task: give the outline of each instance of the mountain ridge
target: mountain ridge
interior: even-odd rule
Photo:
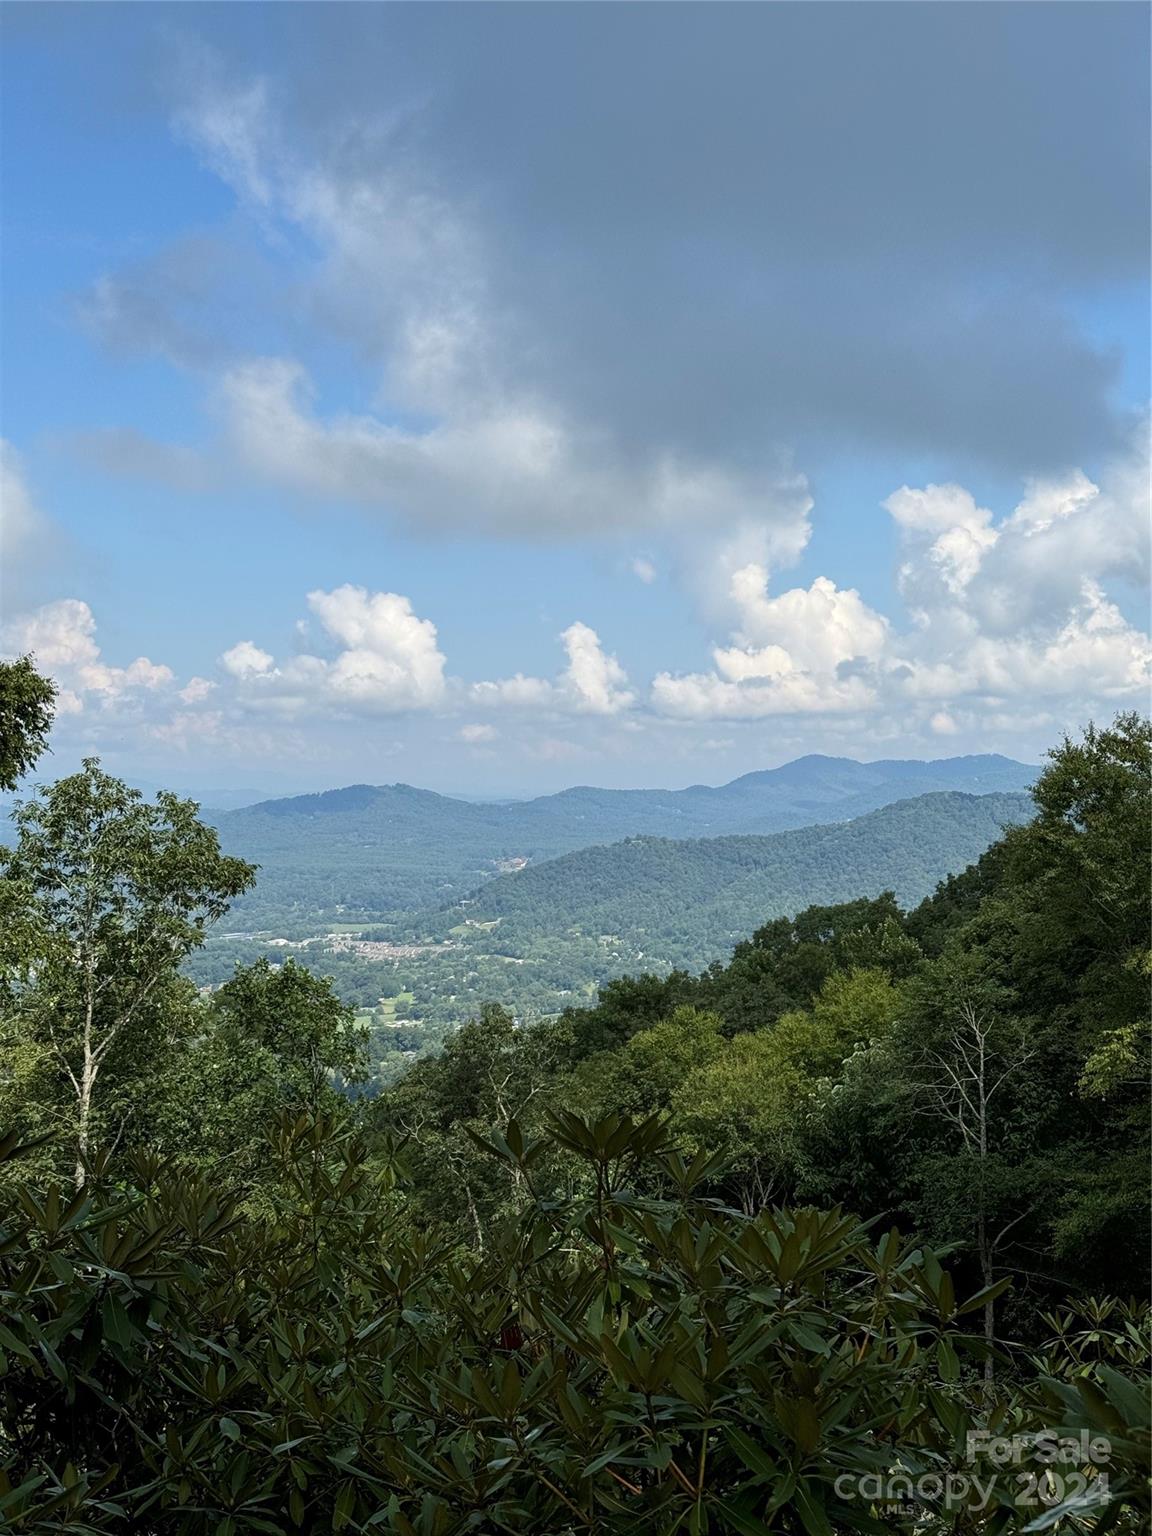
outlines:
[[[1017,793],[970,794],[944,791],[899,801],[846,822],[819,824],[761,836],[737,834],[705,839],[674,839],[636,835],[608,845],[595,845],[495,878],[458,903],[445,906],[426,926],[426,933],[448,933],[463,922],[475,928],[495,924],[510,950],[540,928],[592,937],[610,934],[615,942],[640,950],[655,944],[671,964],[683,964],[700,944],[718,951],[770,918],[793,915],[804,906],[874,896],[891,889],[904,907],[915,905],[944,879],[975,861],[1006,827],[1029,819],[1035,810],[1029,795]]]
[[[255,892],[236,905],[239,916],[253,926],[302,922],[306,916],[345,920],[433,909],[461,898],[517,860],[533,866],[581,848],[614,843],[636,834],[678,839],[770,834],[806,826],[848,821],[896,801],[938,791],[986,793],[1023,791],[1036,779],[1036,768],[991,753],[928,761],[898,759],[862,764],[850,759],[811,757],[748,774],[720,786],[692,786],[679,790],[619,790],[580,786],[523,802],[468,802],[403,783],[378,786],[363,783],[315,794],[279,798],[212,816],[226,851],[251,859],[262,867]]]
[[[212,808],[222,815],[231,816],[258,810],[280,815],[290,807],[329,802],[355,793],[376,796],[392,793],[488,811],[508,811],[563,800],[579,795],[628,798],[643,796],[673,797],[696,795],[721,795],[744,786],[791,781],[801,769],[809,774],[815,765],[851,770],[889,771],[888,777],[901,770],[918,769],[929,775],[957,770],[967,764],[986,764],[1014,775],[1039,773],[1039,765],[1027,764],[996,753],[966,754],[941,759],[879,759],[866,762],[846,757],[810,753],[771,768],[751,770],[717,786],[698,781],[678,789],[637,787],[617,788],[582,783],[540,795],[517,798],[477,799],[430,789],[400,780],[375,785],[366,781],[293,795],[273,796],[236,807]]]

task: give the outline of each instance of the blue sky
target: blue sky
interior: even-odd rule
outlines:
[[[62,687],[56,761],[95,750],[117,771],[182,787],[288,789],[400,779],[453,791],[523,793],[578,781],[623,784],[714,782],[812,750],[872,757],[998,750],[1033,759],[1062,732],[1147,698],[1148,12],[1139,5],[167,6],[6,6],[3,82],[3,647],[33,650]]]

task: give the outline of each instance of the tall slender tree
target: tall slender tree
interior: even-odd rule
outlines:
[[[14,816],[19,841],[13,850],[0,850],[0,907],[15,919],[2,925],[0,969],[6,1040],[36,1044],[56,1074],[59,1116],[69,1125],[76,1144],[74,1175],[78,1187],[86,1178],[86,1161],[96,1133],[114,1136],[124,1109],[113,1086],[154,1068],[177,1013],[173,996],[182,986],[178,968],[233,899],[253,884],[254,867],[222,854],[215,830],[198,820],[196,803],[163,792],[151,803],[89,759],[80,773],[64,778],[20,806]]]

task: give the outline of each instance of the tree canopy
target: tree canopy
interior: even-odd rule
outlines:
[[[52,722],[57,691],[53,683],[37,671],[30,654],[14,660],[0,662],[0,790],[13,790],[45,751]]]

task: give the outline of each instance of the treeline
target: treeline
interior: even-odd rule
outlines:
[[[329,983],[296,964],[246,966],[205,996],[181,966],[254,876],[175,795],[147,802],[91,762],[22,805],[0,879],[0,1528],[34,1532],[395,1532],[399,1536],[593,1532],[798,1533],[1144,1529],[1148,1518],[1147,1291],[1149,723],[1129,715],[1056,749],[1035,790],[1037,814],[909,914],[889,894],[767,922],[723,966],[613,982],[595,1004],[528,1027],[489,1007],[375,1099],[347,1092],[365,1076],[367,1040]],[[0,787],[12,787],[36,758],[51,719],[52,691],[27,661],[0,666]],[[991,1446],[1007,1434],[1015,1462],[980,1457]],[[1047,1457],[1048,1433],[1069,1437],[1063,1462]]]

